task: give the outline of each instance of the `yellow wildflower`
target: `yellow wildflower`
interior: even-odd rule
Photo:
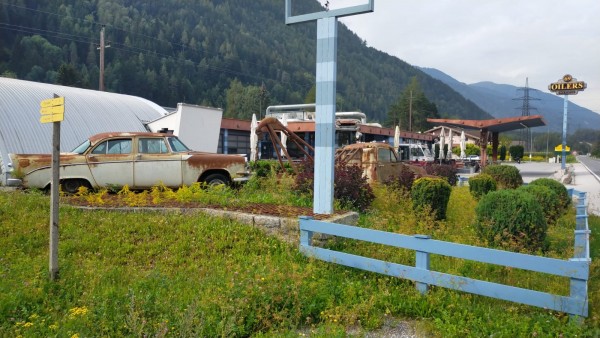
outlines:
[[[75,307],[70,309],[69,312],[69,316],[70,318],[74,318],[78,316],[82,316],[86,315],[89,311],[86,306],[83,307]]]

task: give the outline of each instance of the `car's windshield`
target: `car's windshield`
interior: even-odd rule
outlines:
[[[191,150],[177,138],[175,137],[168,137],[168,141],[171,148],[172,152],[186,152]]]
[[[83,154],[90,146],[90,142],[91,141],[87,140],[75,148],[71,151],[72,153]]]

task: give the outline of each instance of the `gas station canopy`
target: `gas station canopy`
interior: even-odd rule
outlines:
[[[486,150],[489,138],[491,135],[492,147],[492,160],[496,162],[498,151],[498,137],[499,133],[520,129],[537,127],[546,125],[542,115],[534,115],[532,116],[522,116],[496,119],[482,120],[437,119],[432,119],[428,118],[427,121],[436,125],[442,126],[446,126],[459,129],[470,129],[479,130],[480,134],[480,160],[481,166],[487,165],[487,152]]]
[[[427,121],[436,125],[453,127],[455,128],[482,130],[487,130],[488,132],[497,133],[510,131],[520,129],[537,127],[546,125],[542,115],[533,115],[531,116],[523,116],[497,119],[481,120],[470,120],[448,119],[427,119]]]

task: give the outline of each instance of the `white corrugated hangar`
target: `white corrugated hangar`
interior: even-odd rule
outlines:
[[[5,175],[8,163],[8,153],[52,153],[52,123],[40,123],[40,101],[53,98],[55,94],[65,98],[65,108],[64,119],[61,123],[61,152],[69,152],[90,136],[98,133],[114,131],[157,131],[168,129],[178,136],[194,150],[216,152],[216,148],[222,113],[220,109],[179,104],[176,111],[171,113],[158,105],[141,97],[70,87],[0,77],[0,164],[1,184],[5,183]],[[214,141],[203,138],[213,135]]]

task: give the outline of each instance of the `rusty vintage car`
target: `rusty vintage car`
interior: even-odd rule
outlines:
[[[250,175],[245,157],[237,155],[231,155],[196,152],[189,149],[175,136],[170,134],[137,132],[115,132],[94,135],[70,152],[60,154],[60,181],[63,191],[74,194],[81,186],[93,188],[114,186],[118,187],[127,185],[133,189],[146,189],[161,183],[168,187],[174,188],[199,182],[213,185],[247,181]],[[52,159],[50,154],[10,154],[12,169],[7,182],[11,185],[20,185],[27,188],[48,188],[51,183],[52,170],[51,165]]]
[[[387,143],[371,142],[369,143],[358,143],[347,145],[342,148],[336,150],[336,161],[345,163],[351,165],[356,165],[363,169],[363,176],[366,177],[369,184],[376,182],[384,182],[389,179],[395,177],[400,173],[402,166],[405,166],[412,171],[415,177],[429,176],[422,166],[413,165],[402,161],[399,157],[393,146]]]

